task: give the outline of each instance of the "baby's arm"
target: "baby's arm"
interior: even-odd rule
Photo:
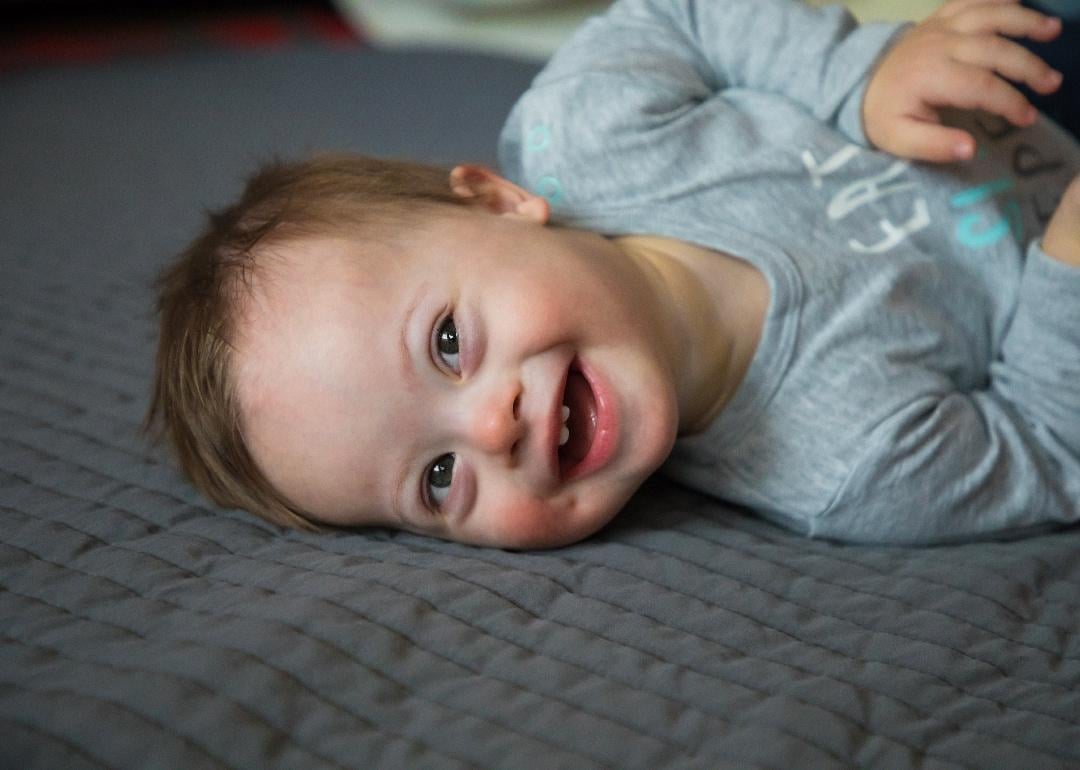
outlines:
[[[880,421],[864,440],[858,463],[831,508],[816,523],[815,534],[852,540],[901,543],[951,541],[1016,532],[1040,526],[1080,522],[1080,268],[1080,175],[1067,188],[1042,239],[1030,243],[1012,318],[1003,339],[999,357],[992,362],[985,388],[959,391],[944,373],[922,372],[911,389],[911,400]]]
[[[1061,21],[1020,5],[1018,0],[950,0],[925,20],[906,31],[881,60],[866,90],[862,111],[865,134],[874,146],[900,156],[936,162],[948,162],[973,158],[976,141],[965,131],[940,125],[940,108],[980,109],[1003,116],[1018,126],[1031,125],[1037,118],[1037,110],[1009,81],[1024,83],[1038,93],[1051,93],[1061,86],[1063,77],[1033,53],[1005,36],[1047,41],[1061,33]]]
[[[1048,255],[1068,264],[1080,267],[1080,174],[1070,184],[1049,223],[1043,238],[1043,249]]]
[[[571,42],[569,57],[557,53],[547,72],[552,78],[580,73],[589,52],[592,60],[584,65],[596,72],[649,81],[654,87],[680,90],[696,102],[731,89],[780,95],[805,108],[823,122],[858,131],[860,142],[862,89],[882,50],[901,26],[894,23],[860,23],[842,6],[813,7],[799,0],[619,0],[602,16],[585,25]]]
[[[774,174],[794,136],[809,143],[815,128],[808,115],[864,144],[860,111],[867,79],[884,47],[901,25],[881,23],[861,25],[840,5],[817,9],[795,0],[617,0],[608,11],[581,26],[552,58],[511,112],[500,138],[499,163],[507,177],[546,196],[552,203],[555,217],[597,229],[595,220],[585,224],[586,216],[632,199],[675,200],[699,186],[713,188],[730,181],[747,182],[759,174]],[[793,135],[792,125],[805,127]]]

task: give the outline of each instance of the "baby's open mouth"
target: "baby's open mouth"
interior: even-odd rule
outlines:
[[[595,396],[589,383],[579,370],[571,368],[568,374],[563,399],[562,413],[564,421],[560,436],[560,445],[558,451],[560,476],[564,478],[588,455],[596,432],[597,418],[597,408]]]

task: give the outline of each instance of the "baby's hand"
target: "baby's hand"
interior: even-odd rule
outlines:
[[[899,156],[937,162],[949,162],[974,157],[975,140],[967,131],[941,126],[939,109],[947,107],[982,110],[1001,115],[1020,127],[1032,124],[1037,118],[1036,108],[1006,79],[1024,83],[1038,93],[1051,93],[1060,86],[1063,77],[1038,57],[1004,35],[1048,42],[1061,32],[1060,20],[1018,5],[1018,0],[950,0],[925,20],[906,31],[882,59],[868,85],[862,107],[865,135],[877,147]]]
[[[1049,255],[1063,262],[1080,267],[1080,174],[1069,185],[1049,223],[1042,242],[1043,250]]]

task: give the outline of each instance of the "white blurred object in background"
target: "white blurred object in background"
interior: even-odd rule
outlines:
[[[414,45],[455,48],[544,61],[563,42],[572,31],[589,17],[602,12],[610,5],[610,0],[335,0],[340,12],[375,45],[406,46]],[[922,18],[940,5],[943,0],[849,0],[846,4],[860,20],[897,20]],[[1044,0],[1045,4],[1078,5],[1080,0]],[[806,0],[813,5],[826,5],[835,0]]]
[[[339,10],[373,43],[381,45],[420,45],[457,48],[545,61],[574,29],[590,16],[600,13],[611,4],[608,0],[335,0]]]

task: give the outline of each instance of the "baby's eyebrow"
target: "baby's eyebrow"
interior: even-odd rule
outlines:
[[[408,338],[409,331],[412,327],[412,319],[428,287],[427,283],[421,283],[416,293],[404,312],[400,326],[399,335],[400,365],[403,379],[411,384],[415,384],[416,377],[411,354],[409,349]]]
[[[407,522],[403,501],[405,488],[409,475],[409,466],[407,462],[403,462],[396,481],[394,485],[394,489],[391,500],[391,513],[397,520],[399,525],[404,528]]]

